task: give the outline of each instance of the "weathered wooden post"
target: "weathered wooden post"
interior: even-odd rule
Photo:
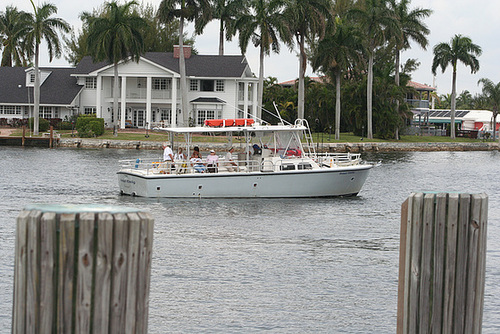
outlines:
[[[53,127],[51,124],[49,131],[49,148],[53,148],[53,141],[54,139],[53,134],[54,136],[53,131]]]
[[[148,214],[135,209],[100,205],[33,205],[25,208],[17,218],[12,333],[147,333],[147,327],[154,219]]]
[[[484,298],[488,198],[486,194],[446,193],[414,193],[402,204],[398,299],[397,333],[481,333]]]

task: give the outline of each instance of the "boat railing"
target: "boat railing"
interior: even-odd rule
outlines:
[[[223,160],[220,160],[216,167],[211,169],[204,160],[202,165],[194,165],[189,161],[164,162],[158,159],[132,159],[130,160],[120,160],[120,165],[122,170],[135,171],[144,175],[155,174],[182,174],[205,173],[234,172],[253,172],[260,171],[260,162],[256,160],[234,160],[235,165]]]
[[[361,162],[361,153],[316,153],[314,157],[311,157],[319,164],[324,164],[332,166],[334,164],[338,166],[349,165],[355,165]]]

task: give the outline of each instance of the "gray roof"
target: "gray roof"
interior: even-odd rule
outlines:
[[[247,66],[247,62],[245,57],[241,55],[220,56],[216,55],[193,55],[185,60],[186,66],[186,76],[203,77],[241,77],[244,73]],[[179,68],[179,59],[173,57],[173,52],[147,52],[142,57],[153,62],[176,73],[180,73]],[[102,62],[94,63],[91,58],[87,56],[82,59],[76,68],[74,74],[87,74],[109,65],[109,62]]]
[[[50,71],[51,73],[43,83],[40,89],[40,103],[51,105],[69,105],[75,98],[83,86],[77,85],[76,78],[70,76],[74,72],[74,68],[57,68],[41,67],[40,70],[45,71]],[[33,103],[33,88],[25,86],[26,78],[26,68],[22,67],[0,67],[0,103],[5,104],[24,104]]]
[[[189,102],[194,103],[226,103],[226,102],[216,97],[199,97]]]

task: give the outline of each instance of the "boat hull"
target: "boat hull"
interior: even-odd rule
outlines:
[[[274,197],[278,198],[289,197],[327,197],[356,195],[361,189],[368,175],[371,165],[359,165],[345,168],[327,168],[316,170],[269,172],[227,173],[180,174],[142,175],[132,169],[118,171],[118,177],[121,194],[145,197],[158,198],[199,197],[210,198],[235,198]]]

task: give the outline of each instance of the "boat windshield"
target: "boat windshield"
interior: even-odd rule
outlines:
[[[303,150],[301,142],[301,133],[296,131],[291,131],[287,132],[281,131],[280,132],[262,133],[262,136],[256,135],[256,139],[252,140],[255,144],[252,146],[258,145],[262,150],[265,155],[273,155],[283,157],[288,156],[292,156],[301,157],[303,153]],[[267,150],[269,154],[265,154]]]

